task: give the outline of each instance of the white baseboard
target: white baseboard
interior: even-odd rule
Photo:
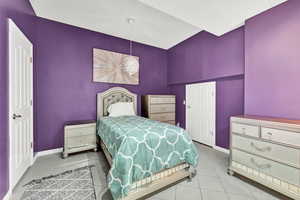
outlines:
[[[54,154],[61,153],[63,152],[63,148],[56,148],[58,149],[54,149],[43,151],[42,151],[35,153],[33,161],[32,165],[34,162],[35,162],[38,157],[49,155]]]
[[[7,193],[3,198],[3,200],[11,200],[11,192],[9,190]]]
[[[226,149],[218,146],[214,146],[213,148],[218,151],[222,152],[229,155],[230,153],[229,149]]]

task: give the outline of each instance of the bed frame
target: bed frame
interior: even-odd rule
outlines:
[[[129,194],[125,197],[119,200],[134,200],[142,198],[150,195],[167,187],[175,184],[181,181],[186,178],[191,178],[196,174],[190,170],[190,165],[186,163],[182,163],[172,168],[161,171],[153,175],[152,176],[136,182],[132,184]],[[111,104],[119,102],[134,102],[135,112],[137,112],[137,95],[131,92],[124,88],[118,87],[113,87],[104,92],[97,94],[97,120],[108,115],[107,109]],[[98,142],[102,149],[109,164],[112,165],[112,158],[105,145],[98,137]]]

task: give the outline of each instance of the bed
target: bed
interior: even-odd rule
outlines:
[[[186,178],[192,178],[196,172],[195,167],[198,162],[198,153],[192,141],[183,129],[175,126],[136,116],[108,117],[108,109],[110,105],[120,102],[132,102],[136,113],[137,109],[137,95],[124,88],[118,87],[114,87],[102,93],[97,94],[97,129],[98,141],[105,155],[110,166],[108,177],[108,186],[115,200],[135,200],[152,194],[170,185],[172,185]]]

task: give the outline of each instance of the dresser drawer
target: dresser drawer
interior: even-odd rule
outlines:
[[[232,160],[234,161],[245,165],[260,172],[271,176],[282,180],[292,184],[299,185],[300,175],[300,170],[273,161],[266,159],[253,155],[240,151],[233,149],[232,152]]]
[[[254,137],[259,137],[259,127],[257,126],[248,125],[244,124],[236,123],[232,123],[232,128],[231,126],[232,132],[241,134]]]
[[[160,113],[158,114],[150,114],[150,119],[156,120],[159,121],[175,121],[175,113]]]
[[[89,136],[73,137],[67,138],[66,144],[67,142],[67,147],[68,149],[77,148],[83,148],[89,146],[95,146],[96,144],[96,137],[95,135],[91,135]]]
[[[282,146],[265,142],[260,141],[253,139],[247,138],[240,136],[236,135],[232,135],[232,147],[235,148],[241,149],[248,152],[258,155],[285,163],[293,166],[300,167],[300,150],[295,149]]]
[[[150,103],[153,104],[175,104],[175,97],[151,97],[150,99]]]
[[[71,126],[67,126],[65,129],[65,137],[75,137],[85,135],[96,135],[96,125],[88,125],[90,126],[81,127]]]
[[[151,105],[150,109],[150,113],[158,113],[175,112],[175,104],[154,104],[152,105]]]
[[[268,140],[284,144],[292,145],[293,146],[300,147],[300,133],[275,129],[269,128],[262,128],[262,138]]]

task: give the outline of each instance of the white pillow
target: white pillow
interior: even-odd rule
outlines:
[[[109,116],[111,117],[126,116],[130,116],[135,115],[134,106],[134,105],[131,101],[130,103],[126,102],[119,102],[114,104],[113,104],[108,107]]]

